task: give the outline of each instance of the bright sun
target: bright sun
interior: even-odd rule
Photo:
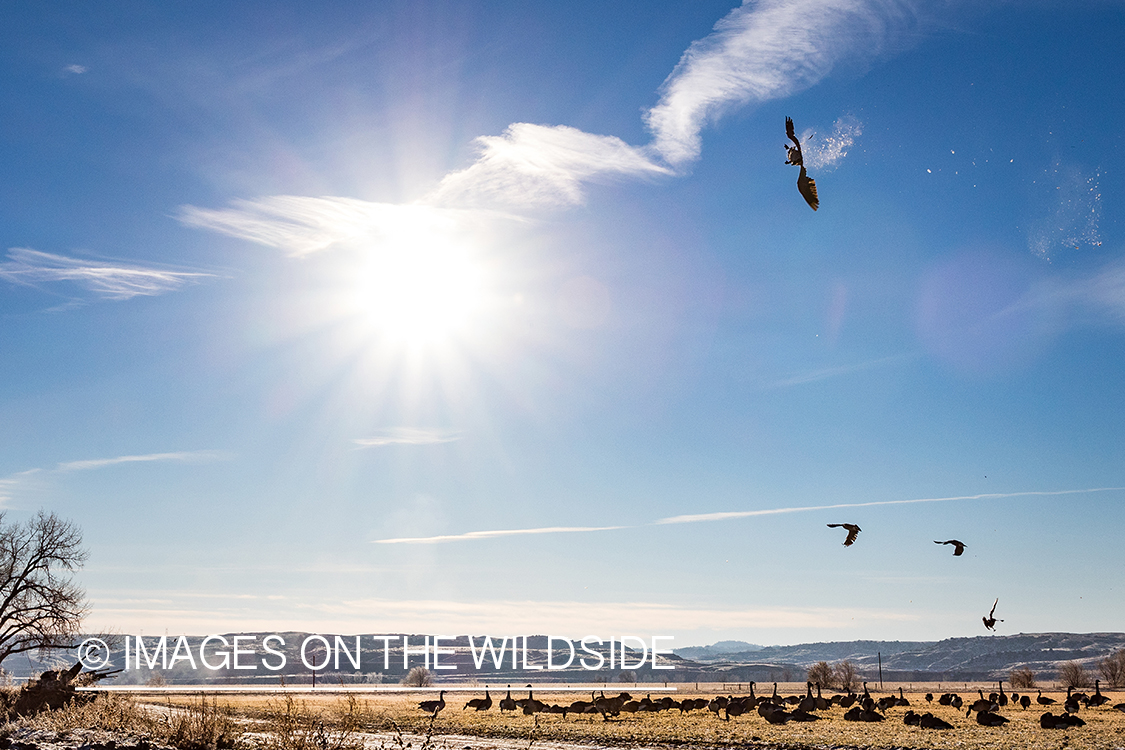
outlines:
[[[467,331],[483,306],[484,294],[484,273],[473,246],[444,232],[432,232],[416,229],[371,251],[366,260],[357,270],[352,293],[353,310],[388,339],[405,346],[423,346],[437,343]]]

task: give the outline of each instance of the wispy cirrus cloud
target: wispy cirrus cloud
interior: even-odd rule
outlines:
[[[90,591],[99,604],[91,617],[92,633],[109,623],[128,632],[142,633],[155,622],[174,632],[195,633],[226,632],[276,632],[280,629],[315,632],[370,633],[373,621],[386,633],[444,632],[449,633],[549,633],[577,639],[596,632],[608,640],[609,633],[674,633],[678,636],[699,629],[702,622],[715,629],[763,628],[814,628],[840,631],[858,623],[899,622],[920,619],[918,614],[863,607],[806,607],[760,606],[744,608],[701,608],[697,605],[646,601],[588,601],[500,599],[465,601],[434,599],[383,599],[371,598],[338,600],[228,598],[173,591],[167,599],[152,599],[143,592],[114,592],[107,596]],[[668,647],[683,646],[682,642],[669,642]]]
[[[854,364],[821,369],[793,375],[776,381],[765,386],[765,389],[783,388],[806,384],[857,373],[881,367],[898,364],[916,358],[916,354],[890,355],[889,356]]]
[[[985,493],[970,495],[878,501],[858,503],[843,503],[809,506],[794,506],[777,508],[689,514],[667,517],[644,524],[596,527],[547,527],[526,529],[477,531],[460,534],[423,537],[382,539],[372,541],[382,544],[429,544],[537,534],[598,532],[603,531],[628,530],[654,526],[716,522],[744,518],[817,511],[972,500],[999,499],[1036,496],[1055,496],[1115,491],[1125,491],[1125,487],[1104,487],[1096,488],[1049,491],[1027,491],[1004,493]]]
[[[380,447],[392,445],[425,445],[442,444],[460,440],[463,436],[462,432],[454,430],[421,429],[400,427],[379,431],[367,437],[355,438],[352,442],[362,447]]]
[[[138,296],[157,296],[215,274],[171,270],[137,265],[76,258],[38,251],[27,248],[13,248],[8,250],[8,261],[0,261],[0,278],[15,283],[30,285],[55,282],[72,282],[104,299],[123,300]]]
[[[653,148],[673,165],[682,165],[698,157],[701,149],[700,131],[707,125],[735,107],[789,96],[820,82],[842,58],[873,55],[883,48],[914,16],[906,3],[895,0],[749,0],[719,21],[709,36],[693,42],[664,83],[660,102],[648,112],[645,119],[654,136]]]
[[[460,208],[518,210],[563,208],[584,203],[587,184],[618,179],[648,179],[669,175],[701,154],[701,129],[728,111],[747,104],[787,96],[817,83],[841,60],[850,57],[869,57],[885,46],[912,17],[907,0],[762,0],[744,4],[719,21],[711,34],[691,45],[662,86],[660,102],[644,116],[654,140],[645,146],[633,146],[614,136],[593,134],[569,126],[514,123],[500,136],[479,136],[480,155],[469,167],[447,174],[433,191],[412,204],[383,204],[338,197],[273,196],[253,201],[234,201],[229,208],[217,210],[184,206],[178,216],[183,223],[276,247],[296,257],[361,238],[385,241],[382,230],[409,221],[454,217],[443,212]],[[811,138],[806,157],[811,166],[832,166],[842,159],[863,129],[857,119],[838,119],[830,136]]]
[[[671,170],[654,162],[643,150],[629,145],[617,137],[591,134],[571,127],[514,123],[500,136],[484,136],[477,139],[483,150],[476,162],[466,169],[447,175],[436,190],[424,200],[440,205],[444,203],[525,207],[542,207],[574,205],[584,202],[584,182],[622,177],[651,177],[671,174]]]
[[[182,206],[177,216],[184,224],[217,232],[282,250],[289,256],[305,256],[338,245],[355,244],[359,242],[409,245],[427,237],[454,236],[471,236],[487,231],[498,222],[520,221],[517,217],[499,212],[439,207],[419,203],[403,204],[378,203],[343,197],[313,197],[280,195],[251,200],[234,200],[227,209],[210,209],[188,206]]]
[[[168,461],[186,463],[203,463],[229,460],[233,459],[234,455],[226,451],[210,450],[201,450],[133,455],[128,455],[106,458],[80,460],[58,463],[56,471],[64,472],[97,469],[123,464],[134,463],[161,462]]]
[[[583,533],[636,528],[632,526],[604,526],[600,527],[548,527],[521,529],[509,529],[467,532],[461,534],[424,537],[409,537],[374,540],[377,544],[431,544],[457,541],[476,540],[501,537],[566,533]]]

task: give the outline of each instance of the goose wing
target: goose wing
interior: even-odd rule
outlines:
[[[819,202],[816,185],[814,179],[808,176],[805,167],[802,165],[797,184],[799,191],[811,208],[815,211],[818,209]]]

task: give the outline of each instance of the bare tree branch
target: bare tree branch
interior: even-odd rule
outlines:
[[[87,558],[79,528],[51,513],[40,512],[23,524],[4,524],[4,514],[0,512],[0,662],[13,654],[44,648],[70,648],[88,608],[84,590],[76,584],[70,574],[81,568]]]

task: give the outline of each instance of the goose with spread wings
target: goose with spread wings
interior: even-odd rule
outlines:
[[[997,622],[1003,622],[1004,620],[995,618],[994,615],[996,607],[998,603],[998,599],[997,597],[988,616],[983,618],[982,619],[985,626],[989,630],[995,630],[995,626]]]
[[[786,117],[786,135],[793,142],[794,146],[787,146],[787,159],[785,163],[801,167],[797,183],[799,191],[809,205],[815,212],[818,208],[819,202],[815,181],[808,176],[803,160],[801,145],[795,134],[792,118]]]
[[[858,525],[849,523],[842,523],[840,524],[827,524],[828,527],[833,528],[845,528],[848,532],[848,534],[842,546],[851,546],[856,540],[858,534],[861,530]]]
[[[960,541],[952,538],[951,540],[941,541],[934,540],[934,544],[950,545],[954,545],[954,549],[953,556],[961,556],[963,553],[967,545]]]

